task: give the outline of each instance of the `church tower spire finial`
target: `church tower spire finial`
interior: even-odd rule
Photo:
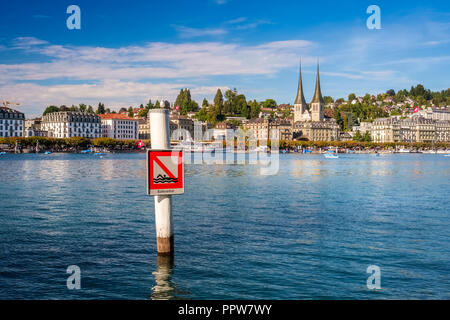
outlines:
[[[297,95],[294,104],[294,122],[301,121],[303,120],[303,115],[304,113],[308,108],[303,92],[302,80],[301,71],[301,59],[300,57],[299,70],[299,75],[298,86]]]
[[[296,99],[294,103],[295,104],[305,104],[306,106],[306,101],[304,97],[302,84],[301,67],[301,59],[300,57],[299,68],[299,74],[298,87]]]
[[[320,84],[319,67],[319,60],[318,58],[317,64],[317,68],[316,83],[314,95],[311,103],[324,103],[323,97],[322,96]]]
[[[319,60],[317,63],[317,68],[316,83],[314,95],[312,100],[310,104],[311,115],[312,121],[322,121],[324,118],[324,100],[322,96],[320,85],[319,66]]]

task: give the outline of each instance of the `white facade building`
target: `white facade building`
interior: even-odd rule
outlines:
[[[24,137],[24,123],[25,119],[24,114],[18,111],[5,107],[0,107],[0,137]]]
[[[41,124],[41,129],[48,132],[48,137],[61,138],[79,137],[92,138],[97,138],[101,137],[101,124],[100,117],[95,114],[91,114],[78,112],[63,111],[65,112],[56,112],[47,114],[42,117]]]
[[[410,117],[417,115],[423,116],[424,118],[439,121],[450,121],[450,108],[445,108],[440,109],[432,107],[431,107],[424,109],[415,114],[412,114]]]
[[[100,114],[101,121],[102,125],[102,137],[106,137],[125,140],[128,139],[132,139],[134,140],[139,138],[139,123],[138,119],[134,119],[122,114]]]

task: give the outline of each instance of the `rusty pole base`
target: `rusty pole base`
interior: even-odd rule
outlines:
[[[172,236],[168,238],[157,237],[157,251],[158,255],[169,255],[173,254],[174,250],[174,237]]]

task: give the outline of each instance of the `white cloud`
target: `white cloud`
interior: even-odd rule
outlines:
[[[241,25],[239,25],[235,28],[238,30],[244,30],[257,28],[258,26],[268,24],[272,24],[272,22],[268,20],[259,20],[254,22]]]
[[[239,17],[239,18],[228,20],[223,23],[225,24],[237,24],[243,22],[247,20],[247,17]]]
[[[221,28],[206,28],[202,29],[198,28],[194,28],[183,26],[175,25],[173,26],[179,34],[181,38],[192,38],[197,37],[214,36],[218,36],[227,34],[229,32],[225,29]]]
[[[13,45],[7,49],[44,57],[43,62],[4,64],[0,64],[1,83],[0,90],[0,97],[20,102],[25,109],[34,114],[40,113],[49,104],[95,104],[101,101],[110,106],[124,106],[143,103],[152,97],[163,97],[174,100],[180,88],[189,87],[195,99],[213,96],[218,87],[227,87],[222,84],[205,86],[196,84],[196,80],[200,79],[210,84],[215,82],[213,76],[258,75],[271,76],[286,68],[297,66],[299,56],[303,54],[305,63],[315,61],[306,55],[313,43],[303,40],[297,40],[270,42],[254,45],[229,44],[218,42],[201,42],[176,44],[160,42],[147,43],[139,46],[130,46],[114,48],[64,45],[55,45],[36,38],[18,38],[13,41]]]
[[[118,110],[121,107],[127,107],[131,105],[138,105],[146,102],[150,99],[154,100],[152,101],[166,99],[173,102],[179,92],[180,88],[187,87],[192,88],[191,91],[193,97],[199,100],[206,96],[213,95],[219,86],[206,86],[196,87],[188,83],[140,83],[132,81],[107,80],[99,84],[69,84],[48,86],[32,83],[21,83],[5,85],[0,87],[0,97],[7,97],[13,101],[22,101],[20,110],[26,113],[27,117],[37,116],[41,114],[45,107],[52,104],[57,105],[68,105],[84,103],[88,105],[96,106],[100,102],[105,103],[107,107]]]
[[[19,38],[15,38],[11,46],[15,49],[26,49],[35,46],[48,44],[48,42],[43,40],[38,39],[33,37],[17,37]]]

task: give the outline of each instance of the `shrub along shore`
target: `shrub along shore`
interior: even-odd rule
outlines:
[[[45,151],[58,152],[79,152],[82,150],[90,148],[96,148],[113,152],[134,152],[139,150],[137,146],[137,140],[120,140],[109,138],[103,138],[91,139],[79,137],[65,138],[27,137],[11,137],[0,139],[0,151],[14,151],[17,145],[18,152],[35,152],[37,144],[41,152]],[[388,143],[363,142],[355,141],[301,141],[279,140],[279,149],[301,149],[305,148],[312,149],[325,148],[330,147],[342,149],[350,149],[370,152],[376,150],[394,150],[398,148],[408,148],[419,151],[423,150],[440,149],[450,149],[450,143],[446,142],[426,143],[422,142],[410,143],[406,142]],[[150,147],[150,140],[143,140],[145,146]],[[272,146],[269,140],[268,147]],[[245,146],[248,148],[248,141]],[[226,143],[224,140],[224,147]]]
[[[9,137],[7,138],[0,138],[0,150],[5,149],[4,151],[15,149],[16,145],[19,151],[26,152],[35,152],[37,146],[39,146],[40,151],[63,152],[78,152],[85,149],[92,148],[97,148],[110,151],[138,151],[137,142],[139,140],[120,140],[109,138],[102,138],[90,139],[81,137],[61,138],[33,137],[23,138],[25,137]],[[143,140],[145,145],[150,145],[150,140]]]

